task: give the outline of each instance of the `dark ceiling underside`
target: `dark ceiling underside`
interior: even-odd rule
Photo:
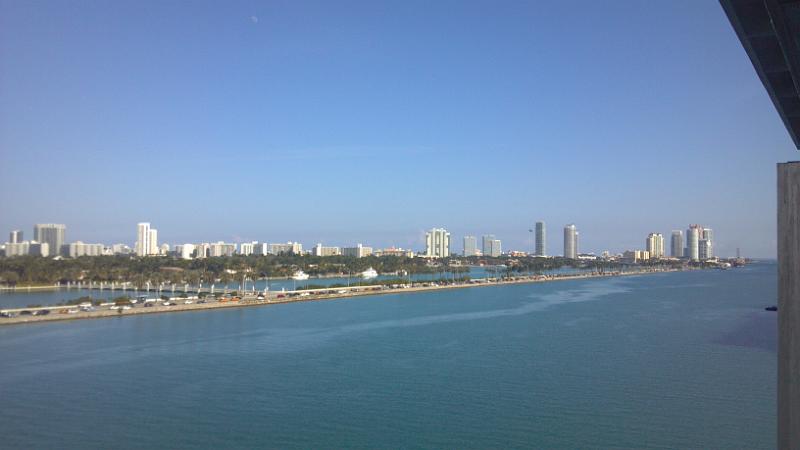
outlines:
[[[797,148],[800,149],[800,87],[800,14],[800,0],[719,0],[760,78],[770,96]]]

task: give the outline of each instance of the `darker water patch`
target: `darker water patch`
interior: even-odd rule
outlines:
[[[760,311],[751,314],[737,325],[734,329],[715,340],[715,342],[724,345],[743,347],[757,348],[777,353],[778,338],[777,333],[777,316],[774,312]]]

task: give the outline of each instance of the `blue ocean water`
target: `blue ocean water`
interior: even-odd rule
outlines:
[[[474,288],[415,294],[402,294],[246,308],[0,327],[0,447],[11,448],[321,448],[363,447],[410,448],[775,448],[776,315],[762,309],[776,303],[776,265],[764,263],[727,271],[704,271]]]

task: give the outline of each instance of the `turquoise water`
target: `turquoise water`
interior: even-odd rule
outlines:
[[[428,447],[449,448],[526,447],[549,448],[773,448],[775,444],[776,315],[762,310],[776,302],[776,265],[762,264],[736,270],[675,273],[619,278],[486,287],[417,294],[403,294],[225,310],[0,327],[0,448],[251,448]]]

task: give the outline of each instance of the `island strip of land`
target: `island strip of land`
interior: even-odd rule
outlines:
[[[575,274],[537,275],[510,277],[502,279],[474,279],[467,282],[446,283],[425,282],[391,285],[364,285],[349,287],[336,287],[288,291],[277,291],[262,293],[248,293],[240,297],[203,300],[192,298],[173,300],[152,299],[151,305],[139,304],[122,306],[111,303],[104,303],[84,310],[75,305],[69,306],[61,305],[21,308],[5,308],[1,310],[0,325],[15,325],[66,320],[92,319],[118,317],[126,317],[134,315],[213,310],[228,308],[238,308],[273,305],[297,302],[328,300],[387,294],[410,293],[516,284],[641,275],[681,271],[687,269],[665,268],[654,268],[646,270],[623,272],[595,272]]]

